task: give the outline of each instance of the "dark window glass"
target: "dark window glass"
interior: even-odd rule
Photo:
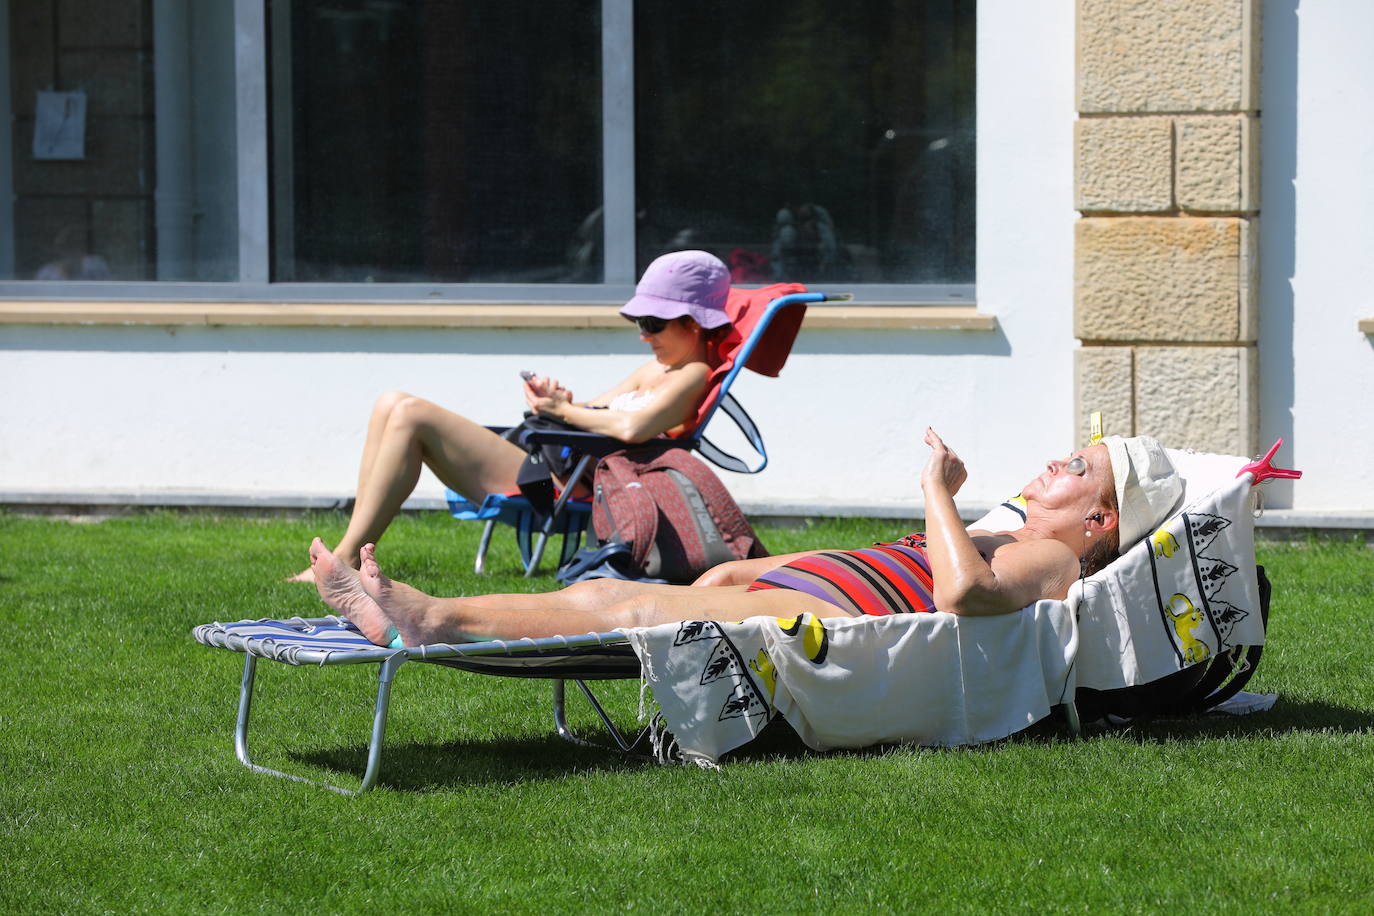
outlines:
[[[732,263],[739,279],[891,283],[972,283],[974,276],[975,5],[965,0],[799,0],[786,4],[696,0],[691,3],[639,0],[635,8],[637,209],[641,215],[640,266],[665,248],[706,247]]]
[[[8,47],[0,48],[0,67],[7,68],[9,95],[4,101],[10,148],[0,186],[13,195],[0,219],[0,278],[60,283],[75,281],[232,281],[238,279],[238,242],[233,4],[223,3],[150,3],[143,0],[56,3],[15,0],[8,4]]]
[[[273,49],[274,279],[288,281],[553,282],[601,280],[601,257],[579,258],[579,231],[587,232],[601,203],[600,18],[597,0],[550,3],[537,0],[412,0],[322,0],[290,3],[287,18],[278,9],[271,17],[274,39],[290,50]]]

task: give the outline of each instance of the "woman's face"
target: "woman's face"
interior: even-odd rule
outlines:
[[[1104,504],[1103,495],[1114,487],[1110,458],[1106,446],[1099,444],[1075,452],[1066,458],[1049,461],[1044,471],[1024,487],[1021,495],[1028,499],[1036,499],[1047,508],[1070,508],[1087,513]]]
[[[669,365],[675,364],[689,358],[694,354],[700,339],[700,328],[689,318],[675,318],[668,322],[661,331],[652,334],[640,328],[640,338],[648,344],[659,362]]]

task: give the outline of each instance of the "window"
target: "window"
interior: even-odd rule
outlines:
[[[973,4],[953,2],[800,0],[785,5],[703,0],[689,4],[643,0],[635,8],[637,213],[641,214],[641,249],[686,243],[710,248],[759,279],[900,284],[973,282]]]
[[[582,263],[571,254],[579,228],[601,204],[599,0],[505,0],[493,2],[331,0],[274,4],[272,73],[274,280],[343,282],[390,281],[444,283],[498,282],[531,283],[600,280],[600,264]]]
[[[650,0],[504,0],[285,0],[183,3],[160,0],[4,0],[12,123],[0,174],[15,200],[0,221],[0,280],[25,280],[22,295],[62,295],[69,282],[134,281],[140,289],[119,294],[157,298],[179,282],[227,283],[225,295],[318,295],[415,298],[418,284],[455,300],[500,286],[512,298],[606,299],[605,287],[629,284],[649,260],[668,249],[699,246],[720,254],[743,283],[786,279],[879,291],[910,302],[968,297],[974,277],[974,11],[961,0],[798,0],[788,5]],[[82,135],[42,150],[36,141],[65,131]]]
[[[236,176],[234,6],[226,3],[152,3],[147,0],[0,1],[7,51],[4,98],[9,105],[0,171],[0,278],[50,281],[232,281],[239,278]]]

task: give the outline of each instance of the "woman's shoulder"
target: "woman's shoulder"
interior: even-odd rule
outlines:
[[[665,367],[653,359],[638,368],[632,378],[643,379],[645,383],[656,383],[648,387],[656,387],[660,384],[669,384],[690,386],[702,383],[710,376],[711,369],[705,362],[699,361],[688,362],[676,367]]]
[[[987,543],[992,546],[991,552],[992,558],[1015,564],[1049,571],[1079,567],[1079,557],[1068,544],[1054,537],[1016,537],[1012,530],[988,538]]]

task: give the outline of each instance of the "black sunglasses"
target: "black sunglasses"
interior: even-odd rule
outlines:
[[[630,321],[637,326],[640,331],[647,335],[655,335],[660,333],[669,325],[670,320],[655,316],[644,316],[638,317],[624,316]]]

